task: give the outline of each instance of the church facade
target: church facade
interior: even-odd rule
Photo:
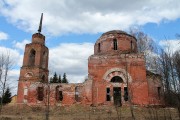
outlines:
[[[26,45],[24,55],[23,64],[20,71],[20,75],[18,85],[17,102],[18,104],[39,105],[45,105],[49,103],[51,105],[70,105],[74,104],[93,105],[95,106],[100,105],[115,105],[122,106],[131,104],[138,105],[163,105],[163,100],[162,93],[163,91],[160,76],[151,72],[146,70],[145,65],[145,61],[143,53],[138,53],[137,46],[137,42],[136,38],[130,35],[123,31],[118,30],[114,30],[105,33],[97,40],[94,46],[94,54],[89,57],[88,62],[88,80],[82,83],[73,84],[71,83],[66,84],[64,83],[56,83],[48,84],[48,77],[49,73],[48,68],[48,61],[49,51],[45,44],[45,36],[40,33],[36,33],[32,35],[32,42]]]

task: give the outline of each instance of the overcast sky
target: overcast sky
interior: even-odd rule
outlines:
[[[180,32],[180,0],[0,0],[0,53],[6,51],[10,51],[12,59],[15,61],[15,65],[9,77],[13,81],[12,83],[17,86],[17,81],[19,76],[19,72],[22,62],[25,44],[30,43],[32,34],[37,32],[40,17],[41,13],[44,13],[42,33],[46,36],[46,45],[49,49],[49,63],[50,77],[55,71],[58,74],[66,73],[69,81],[72,82],[82,82],[87,75],[88,58],[93,52],[93,47],[95,42],[101,35],[104,32],[117,29],[127,31],[133,27],[139,28],[153,38],[158,45],[163,46],[169,45],[175,50],[179,48],[178,39],[174,36]]]

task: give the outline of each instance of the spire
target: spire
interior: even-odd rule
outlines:
[[[42,12],[40,22],[39,26],[38,33],[41,33],[42,27],[43,14]]]

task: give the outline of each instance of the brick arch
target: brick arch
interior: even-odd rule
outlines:
[[[128,77],[129,82],[132,82],[132,79],[129,73],[127,72],[125,72],[127,71],[121,68],[113,68],[108,70],[107,70],[103,77],[103,79],[109,82],[111,81],[111,80],[114,76],[118,76],[121,77],[124,83],[127,83],[127,79],[126,74]]]

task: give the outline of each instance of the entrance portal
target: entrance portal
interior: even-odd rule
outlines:
[[[121,87],[115,86],[117,87],[113,87],[113,95],[114,101],[114,105],[118,106],[122,106],[121,95]],[[118,76],[114,76],[111,80],[111,82],[116,83],[123,83],[123,82],[122,78]]]
[[[114,87],[113,90],[114,104],[117,106],[122,106],[121,99],[121,87]]]

